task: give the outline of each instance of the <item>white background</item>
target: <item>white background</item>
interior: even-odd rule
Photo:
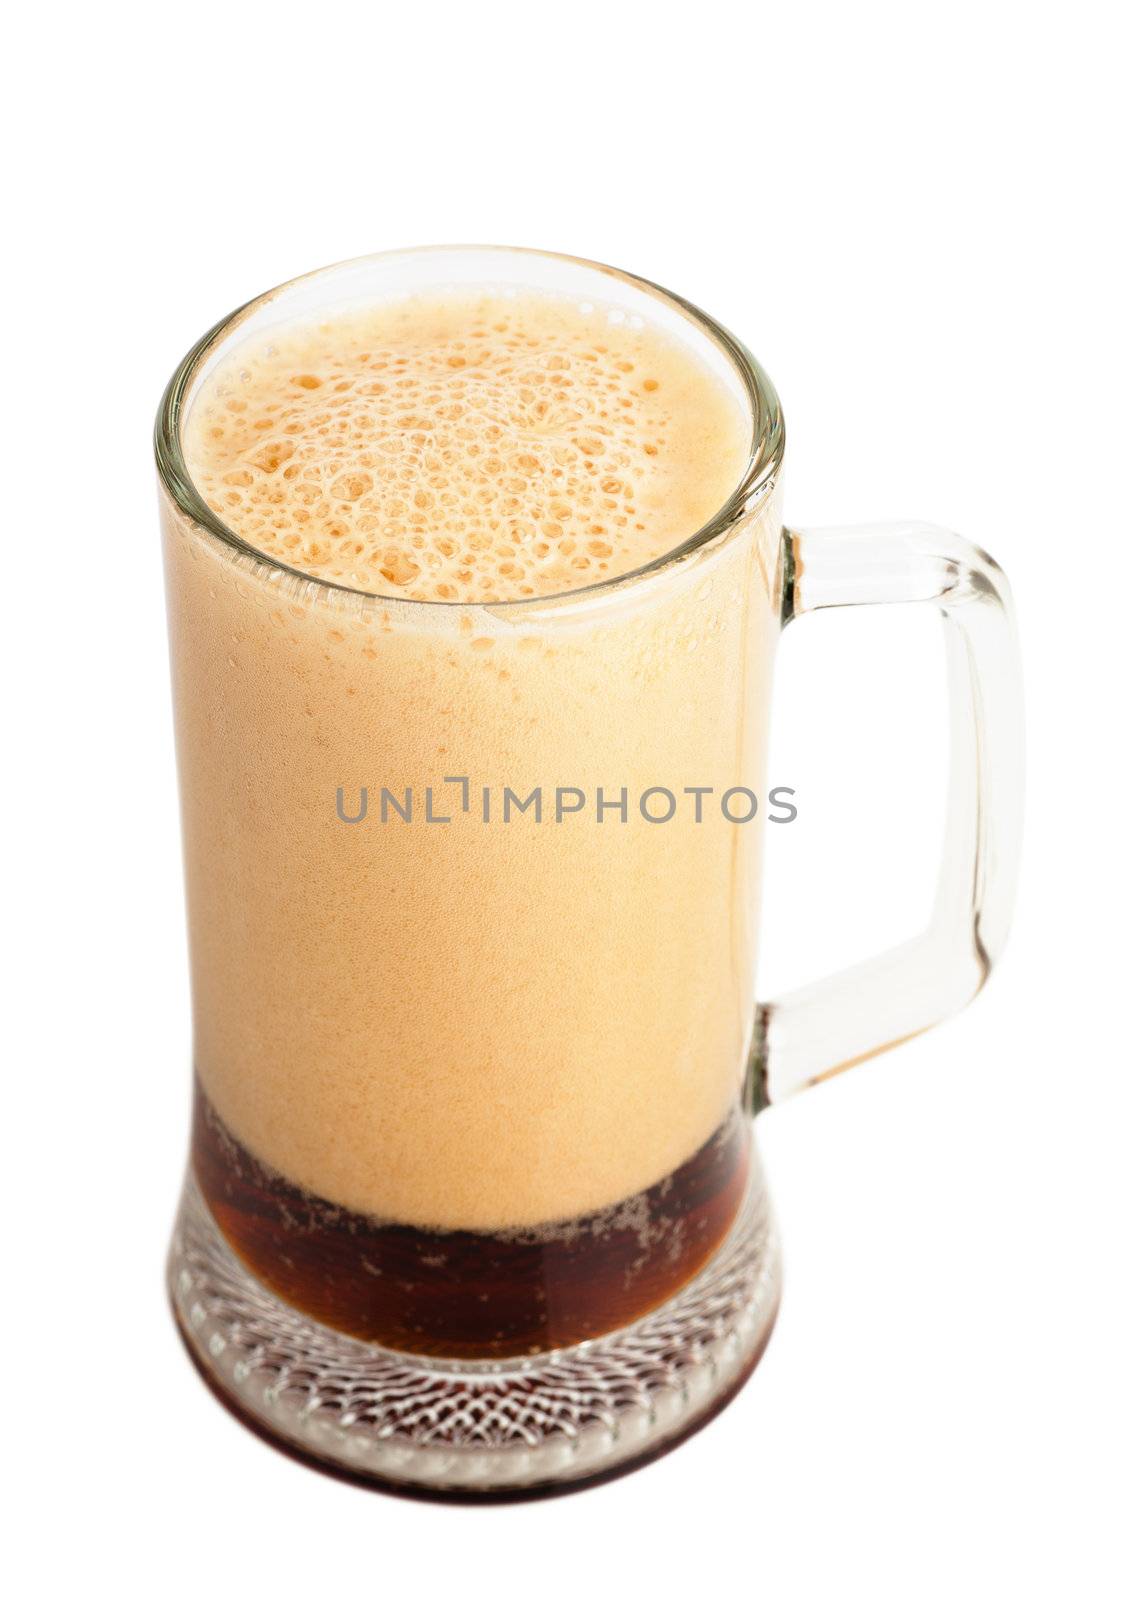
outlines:
[[[1122,1591],[1124,1117],[1122,767],[1124,585],[1121,50],[1108,5],[654,4],[210,5],[191,5],[21,7],[5,73],[8,238],[2,374],[8,710],[4,899],[12,921],[5,1128],[3,1454],[16,1469],[16,1536],[0,1552],[20,1594],[423,1595],[1110,1596]],[[1021,898],[1008,956],[982,999],[945,1027],[765,1116],[759,1129],[787,1253],[783,1308],[773,1343],[748,1389],[711,1427],[655,1466],[584,1495],[494,1510],[437,1507],[363,1492],[307,1471],[263,1446],[212,1402],[181,1353],[162,1295],[162,1260],[185,1156],[190,1024],[150,429],[162,384],[194,338],[239,301],[290,275],[366,251],[445,240],[532,244],[610,261],[674,286],[744,336],[780,387],[789,427],[787,511],[794,525],[912,516],[948,523],[989,548],[1009,571],[1019,606],[1029,707],[1029,811]],[[916,616],[853,613],[803,621],[783,641],[772,780],[798,786],[800,823],[773,833],[762,992],[812,977],[911,933],[926,914],[937,852],[945,713],[936,634]]]

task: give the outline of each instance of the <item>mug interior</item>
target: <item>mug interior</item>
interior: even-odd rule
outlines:
[[[272,289],[222,320],[190,351],[170,381],[158,414],[155,443],[158,470],[171,499],[186,516],[237,552],[270,569],[321,589],[413,606],[480,607],[481,601],[422,599],[356,588],[312,575],[262,552],[229,527],[201,495],[186,466],[182,433],[196,398],[218,365],[250,341],[257,342],[272,329],[347,315],[375,304],[421,294],[480,289],[511,296],[529,291],[610,308],[610,320],[652,325],[688,348],[729,391],[743,410],[751,443],[745,468],[736,490],[709,522],[647,564],[596,583],[555,593],[488,602],[490,610],[500,606],[532,608],[618,587],[656,571],[732,531],[771,488],[780,468],[784,445],[784,425],[777,396],[768,377],[743,345],[699,308],[646,280],[604,265],[562,255],[510,247],[439,246],[365,256],[316,271]]]

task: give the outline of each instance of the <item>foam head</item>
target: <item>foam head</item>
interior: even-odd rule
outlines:
[[[612,307],[551,294],[460,291],[396,299],[329,320],[277,328],[236,348],[211,372],[191,407],[185,432],[186,463],[204,499],[233,530],[262,553],[317,577],[369,592],[440,601],[496,601],[563,592],[627,573],[677,547],[717,513],[739,484],[749,450],[749,422],[735,394],[686,346],[669,333]]]

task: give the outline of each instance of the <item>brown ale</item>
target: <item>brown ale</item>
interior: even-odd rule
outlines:
[[[304,1313],[359,1339],[439,1357],[492,1358],[519,1356],[596,1337],[628,1323],[670,1298],[707,1260],[733,1221],[745,1188],[748,1144],[743,1117],[736,1110],[690,1159],[663,1181],[613,1207],[553,1224],[493,1232],[423,1229],[366,1217],[303,1191],[266,1167],[233,1138],[197,1084],[193,1136],[193,1162],[199,1186],[226,1239],[256,1277]]]

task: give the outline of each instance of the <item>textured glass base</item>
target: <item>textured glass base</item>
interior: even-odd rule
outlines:
[[[714,1414],[748,1376],[769,1338],[780,1294],[777,1238],[756,1161],[746,1200],[726,1240],[711,1261],[670,1302],[611,1335],[550,1353],[504,1361],[451,1361],[419,1357],[354,1340],[306,1317],[270,1293],[248,1273],[224,1242],[189,1173],[172,1242],[168,1273],[173,1308],[190,1351],[209,1381],[245,1421],[323,1466],[402,1489],[469,1495],[558,1488],[620,1470],[660,1453]]]

